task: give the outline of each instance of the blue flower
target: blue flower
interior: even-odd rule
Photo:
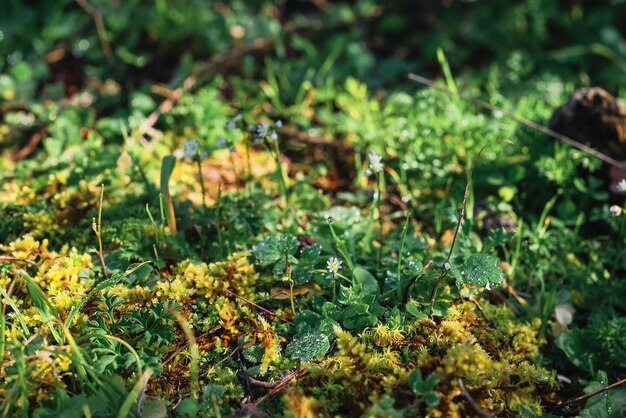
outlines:
[[[196,157],[198,154],[199,149],[199,145],[197,141],[195,140],[188,140],[183,142],[183,148],[184,158],[188,159],[192,159]]]

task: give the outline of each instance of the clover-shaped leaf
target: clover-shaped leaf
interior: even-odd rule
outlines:
[[[286,348],[285,353],[288,357],[305,361],[319,356],[323,356],[330,348],[330,344],[328,336],[320,332],[309,332],[304,334],[295,336],[291,343]]]
[[[454,275],[458,280],[466,284],[471,284],[479,286],[486,286],[489,284],[498,284],[502,282],[503,277],[503,273],[497,265],[498,261],[498,258],[485,254],[477,253],[469,256],[466,260],[460,267],[456,267],[458,273]]]

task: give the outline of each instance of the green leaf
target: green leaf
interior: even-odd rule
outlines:
[[[433,391],[429,391],[426,395],[424,399],[426,403],[429,407],[433,407],[438,405],[440,401],[440,396],[437,392]]]
[[[143,403],[143,408],[142,412],[140,416],[147,418],[167,418],[167,401],[160,399],[155,399],[153,400],[148,400]]]
[[[410,300],[406,305],[405,310],[410,314],[418,319],[428,319],[428,315],[426,313],[422,312],[421,312],[419,303],[414,300]]]
[[[477,253],[469,256],[463,265],[459,268],[460,272],[458,277],[460,281],[466,284],[471,284],[484,287],[488,284],[501,284],[503,277],[503,272],[497,266],[498,260],[497,258],[486,254]]]
[[[325,355],[330,348],[329,338],[325,334],[318,332],[310,332],[305,334],[294,337],[293,341],[286,347],[285,353],[288,357],[305,361],[312,358]]]
[[[253,249],[257,264],[263,267],[268,267],[272,266],[274,274],[281,275],[285,269],[285,252],[289,257],[289,261],[292,266],[298,264],[298,260],[294,256],[298,248],[298,241],[296,237],[290,234],[286,234],[281,236],[266,236],[261,243],[253,247]]]
[[[339,238],[336,233],[334,229],[331,220],[328,223],[331,233],[334,242],[338,252],[342,255],[344,259],[345,259],[349,269],[352,270],[354,269],[354,264],[345,241],[345,240]]]
[[[361,295],[374,294],[380,294],[380,289],[377,281],[373,275],[363,268],[358,266],[353,269],[354,283],[361,286]]]
[[[618,418],[623,417],[626,410],[626,389],[620,387],[592,397],[586,401],[585,408],[578,414],[582,418]],[[608,380],[605,372],[599,372],[598,376],[602,382],[595,381],[586,386],[584,390],[585,393],[590,393],[603,388],[608,385]]]
[[[61,337],[54,326],[55,322],[52,320],[53,315],[56,320],[60,321],[59,315],[39,286],[35,283],[33,279],[21,270],[21,276],[25,279],[30,296],[34,306],[44,322],[49,328],[57,343],[61,343],[62,341]]]
[[[425,380],[422,377],[420,369],[416,369],[409,375],[408,382],[409,385],[413,391],[417,396],[424,396],[428,394],[428,392],[432,391],[433,389],[439,381],[438,375],[432,374]]]

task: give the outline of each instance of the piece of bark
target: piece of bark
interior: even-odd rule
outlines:
[[[554,111],[550,123],[550,128],[560,133],[587,144],[619,160],[626,158],[626,106],[601,87],[592,87],[576,90],[566,104]]]

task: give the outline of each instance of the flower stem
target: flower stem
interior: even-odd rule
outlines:
[[[207,208],[206,201],[206,197],[204,180],[202,172],[201,162],[199,154],[196,157],[197,166],[201,189],[202,197],[202,203],[204,212],[206,215]]]
[[[401,238],[400,248],[398,256],[398,262],[396,278],[397,283],[396,288],[397,292],[398,300],[401,300],[402,295],[401,274],[401,268],[403,256],[405,240],[407,235],[409,220],[409,215],[407,212],[405,223],[403,227]]]
[[[104,262],[103,248],[101,236],[101,224],[102,226],[101,220],[103,200],[104,190],[104,186],[102,183],[101,187],[101,191],[99,201],[98,218],[97,225],[95,219],[93,219],[92,228],[97,238],[99,246],[99,252],[98,250],[99,257],[102,265],[104,278],[108,280],[108,273],[106,267],[105,260]]]
[[[377,202],[378,222],[379,226],[378,235],[378,239],[379,243],[377,259],[378,265],[380,268],[382,259],[383,235],[383,222],[381,209],[382,203],[382,188],[381,184],[382,180],[380,173],[376,175],[377,191]]]
[[[274,153],[277,172],[279,177],[281,189],[281,193],[283,196],[285,207],[286,210],[289,206],[289,192],[287,183],[280,161],[280,152],[278,142],[276,139],[275,144],[275,153]]]
[[[224,256],[223,245],[223,241],[221,233],[221,207],[222,185],[221,181],[218,186],[218,190],[216,206],[216,227],[220,252],[220,256]]]

